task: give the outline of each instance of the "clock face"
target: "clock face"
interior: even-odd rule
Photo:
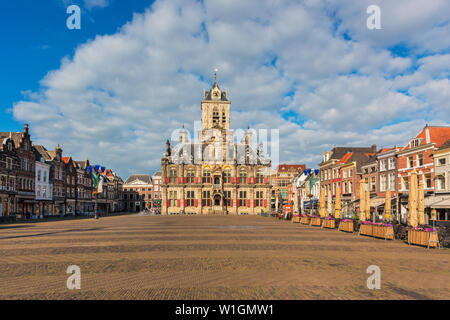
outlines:
[[[212,94],[213,97],[215,98],[219,98],[220,96],[220,91],[216,90],[214,90]]]

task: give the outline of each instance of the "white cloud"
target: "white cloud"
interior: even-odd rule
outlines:
[[[110,0],[84,0],[85,7],[89,10],[96,7],[102,8],[106,7],[110,4]]]
[[[133,172],[150,172],[158,169],[167,137],[184,123],[192,132],[194,120],[200,120],[200,102],[204,88],[210,88],[213,68],[219,67],[218,83],[227,90],[232,103],[232,127],[245,129],[249,123],[258,128],[280,128],[281,161],[304,162],[314,167],[320,161],[321,153],[334,145],[370,145],[374,143],[387,146],[407,141],[424,123],[424,118],[431,123],[449,113],[438,112],[439,106],[448,107],[448,55],[439,51],[445,46],[445,39],[439,44],[434,42],[436,30],[445,26],[442,13],[447,7],[447,2],[435,1],[423,11],[408,7],[405,14],[399,5],[383,2],[382,14],[383,26],[394,34],[378,37],[359,28],[366,18],[365,3],[329,0],[287,1],[265,0],[240,1],[222,0],[196,1],[158,0],[143,14],[136,15],[114,35],[99,36],[78,48],[73,57],[64,59],[59,69],[49,72],[41,82],[39,93],[31,93],[13,106],[16,119],[30,123],[34,141],[51,147],[60,142],[65,151],[78,159],[90,158],[118,170],[123,177]],[[429,52],[436,46],[436,51],[419,59],[414,56],[394,57],[386,47],[404,40],[419,52]],[[106,5],[108,1],[89,2],[92,7]],[[406,16],[414,17],[419,27],[410,25]],[[429,41],[420,48],[420,37],[429,37]],[[354,40],[345,40],[342,35],[346,30]],[[407,34],[408,26],[417,32]],[[336,19],[343,20],[336,30]]]

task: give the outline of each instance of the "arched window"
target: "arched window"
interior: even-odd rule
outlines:
[[[245,168],[241,168],[239,171],[239,175],[240,183],[246,183],[247,181],[247,170]]]
[[[202,179],[203,183],[211,183],[211,173],[210,169],[204,169],[203,171],[203,175]]]
[[[194,183],[195,172],[194,169],[190,168],[191,169],[187,169],[186,175],[187,179],[187,183]]]
[[[256,177],[256,183],[263,183],[264,176],[263,171],[263,170],[264,169],[260,168],[258,170],[257,168]]]
[[[224,183],[230,183],[231,181],[231,170],[227,168],[227,170],[226,168],[223,174],[223,179]]]
[[[175,168],[171,168],[169,171],[169,182],[172,183],[176,183],[177,181],[177,169]]]

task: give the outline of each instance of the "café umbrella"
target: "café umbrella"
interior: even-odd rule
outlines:
[[[419,225],[424,225],[425,223],[425,213],[424,215],[425,207],[424,190],[424,186],[423,181],[421,181],[419,182],[418,201],[418,221]]]
[[[385,217],[386,221],[390,221],[391,207],[391,194],[389,188],[386,192],[385,197],[386,197],[385,202]]]
[[[414,169],[411,173],[410,180],[409,196],[408,207],[408,223],[413,227],[417,227],[418,223],[417,214],[417,173]]]
[[[359,216],[359,220],[361,221],[365,221],[365,202],[364,198],[365,192],[365,186],[363,181],[361,178],[360,185],[360,191]]]
[[[320,206],[319,213],[320,217],[325,217],[325,191],[322,187],[320,194]]]
[[[340,219],[341,203],[341,192],[340,187],[337,187],[336,193],[335,206],[335,215],[334,215],[336,219]]]
[[[365,217],[366,219],[370,219],[370,193],[371,192],[367,191],[365,193]]]

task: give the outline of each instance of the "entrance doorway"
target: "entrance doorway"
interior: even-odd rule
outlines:
[[[214,198],[214,206],[220,206],[221,204],[220,205],[221,200],[221,196],[219,195],[215,195]]]

